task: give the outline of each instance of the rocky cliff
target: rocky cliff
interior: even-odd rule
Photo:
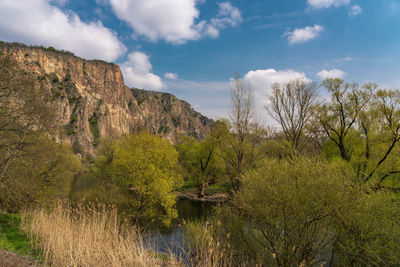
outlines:
[[[172,142],[176,140],[178,134],[189,135],[200,139],[208,133],[213,125],[213,121],[193,110],[187,102],[178,99],[171,94],[154,92],[138,89],[130,89],[124,83],[123,76],[118,65],[97,60],[85,60],[65,51],[58,51],[52,48],[34,47],[29,47],[19,44],[0,43],[0,50],[16,59],[25,71],[35,75],[42,89],[48,91],[51,95],[57,110],[57,121],[60,131],[56,137],[59,141],[69,143],[76,152],[84,155],[93,153],[100,137],[117,136],[136,132],[140,129],[144,129],[154,134],[160,134]]]

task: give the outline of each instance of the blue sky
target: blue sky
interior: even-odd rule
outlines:
[[[400,0],[225,0],[219,1],[203,0],[0,0],[0,40],[13,41],[36,45],[44,45],[72,51],[77,55],[88,59],[99,58],[119,64],[124,74],[125,82],[130,86],[172,93],[189,102],[199,111],[213,118],[228,116],[230,79],[237,70],[255,91],[257,111],[264,117],[263,105],[267,103],[267,95],[272,82],[284,83],[296,78],[319,81],[325,77],[340,77],[346,80],[360,82],[373,81],[385,87],[400,87]]]

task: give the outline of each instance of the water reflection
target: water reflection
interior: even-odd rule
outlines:
[[[182,238],[182,221],[199,220],[203,220],[207,218],[212,212],[212,208],[216,203],[194,201],[192,200],[178,200],[176,206],[178,214],[178,219],[174,221],[168,229],[159,229],[149,234],[145,241],[146,245],[157,252],[164,253],[172,253],[181,259],[185,260],[184,246]]]

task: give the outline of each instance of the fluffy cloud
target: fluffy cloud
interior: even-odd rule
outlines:
[[[349,15],[352,16],[356,16],[362,13],[362,9],[359,5],[355,5],[353,6],[352,6],[349,12]]]
[[[261,115],[262,122],[266,124],[274,124],[273,120],[268,116],[266,112],[264,107],[269,104],[268,96],[271,91],[272,84],[277,83],[284,84],[296,79],[302,79],[308,82],[312,81],[306,77],[305,73],[299,72],[292,70],[284,70],[266,69],[262,70],[249,71],[244,77],[244,81],[249,87],[253,89],[254,93],[255,104],[256,112]]]
[[[0,39],[7,41],[12,41],[21,42],[29,44],[52,46],[57,48],[72,51],[77,55],[89,59],[102,59],[108,61],[113,61],[124,54],[126,49],[117,37],[115,33],[104,27],[100,21],[86,23],[81,21],[77,15],[71,12],[66,13],[54,6],[52,6],[48,0],[0,0]]]
[[[306,77],[305,73],[297,72],[293,70],[280,70],[270,69],[261,70],[249,71],[244,77],[244,81],[257,92],[262,92],[263,94],[267,94],[273,83],[278,83],[283,84],[291,81],[297,79],[303,79],[307,81],[311,81]]]
[[[335,69],[327,70],[324,69],[317,73],[317,76],[322,79],[333,78],[343,78],[346,74],[345,72],[339,69]]]
[[[127,22],[134,30],[136,35],[144,36],[153,41],[156,41],[161,39],[171,43],[181,44],[189,40],[196,40],[208,35],[213,38],[219,37],[219,31],[227,27],[235,27],[241,23],[242,19],[240,11],[228,2],[219,3],[219,11],[216,18],[210,20],[209,22],[204,20],[198,21],[200,13],[196,5],[202,3],[197,0],[134,0],[130,1],[124,0],[109,0],[113,10],[117,17]]]
[[[167,79],[172,80],[176,80],[178,79],[178,75],[175,73],[165,73],[164,77]]]
[[[236,27],[242,23],[242,19],[240,10],[237,8],[232,6],[230,2],[224,2],[219,4],[219,11],[217,17],[212,19],[207,27],[208,27],[208,34],[212,37],[218,37],[220,28],[221,29],[225,29],[227,27]]]
[[[150,90],[159,90],[163,88],[163,84],[161,78],[155,74],[151,73],[152,67],[148,56],[141,52],[133,52],[128,55],[127,61],[121,64],[121,69],[123,73],[125,82],[128,86]]]
[[[287,36],[290,45],[299,43],[303,43],[313,39],[317,37],[324,29],[322,26],[316,24],[316,25],[312,26],[308,26],[304,28],[297,28],[292,31],[288,31],[284,33],[284,36]]]
[[[192,81],[180,79],[178,80],[166,80],[165,85],[166,89],[181,99],[188,101],[199,111],[203,114],[212,118],[216,119],[224,117],[229,118],[230,102],[230,93],[232,85],[231,81]],[[269,118],[264,106],[268,104],[268,99],[267,95],[270,93],[271,85],[276,82],[279,83],[286,83],[295,79],[303,79],[306,81],[310,81],[304,73],[298,72],[291,70],[284,70],[267,69],[263,70],[256,70],[250,71],[243,76],[244,83],[253,89],[254,95],[256,112],[261,118],[262,123],[277,125],[271,118]]]
[[[320,9],[323,8],[328,8],[332,6],[338,7],[338,6],[342,5],[346,5],[350,4],[351,0],[307,0],[308,5],[314,8]]]

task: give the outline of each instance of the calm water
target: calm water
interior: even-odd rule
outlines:
[[[157,232],[150,234],[146,240],[146,244],[151,248],[159,252],[164,253],[169,253],[171,252],[180,258],[184,258],[184,246],[182,238],[182,229],[181,224],[183,221],[198,220],[203,220],[207,218],[212,212],[212,208],[216,203],[206,203],[197,201],[189,200],[178,200],[177,203],[178,219],[172,223],[171,227],[167,229],[161,229]]]

